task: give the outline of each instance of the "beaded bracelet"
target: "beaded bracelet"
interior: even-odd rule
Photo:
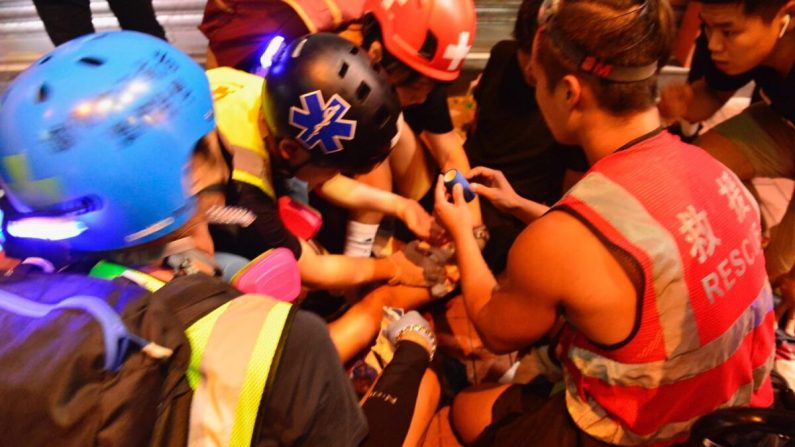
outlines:
[[[434,356],[437,347],[437,343],[435,334],[429,329],[425,325],[415,324],[414,325],[410,325],[403,328],[398,332],[395,338],[396,341],[399,340],[404,333],[410,331],[415,332],[422,336],[427,340],[430,347],[430,359],[432,360]]]

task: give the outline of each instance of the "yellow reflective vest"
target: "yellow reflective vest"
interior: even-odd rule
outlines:
[[[250,446],[260,405],[264,400],[266,384],[272,380],[277,367],[279,345],[291,315],[292,307],[289,303],[278,301],[262,295],[244,294],[225,303],[202,317],[184,330],[191,347],[191,356],[186,378],[193,392],[188,439],[188,445]],[[165,283],[145,273],[101,260],[90,272],[90,276],[108,279],[123,277],[152,292],[159,290]]]
[[[260,119],[261,107],[261,98],[264,78],[227,67],[221,67],[206,71],[212,91],[217,128],[226,139],[233,156],[233,180],[250,184],[258,188],[276,201],[269,157],[264,142],[268,129]]]

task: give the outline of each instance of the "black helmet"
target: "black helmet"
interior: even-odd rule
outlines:
[[[331,33],[319,33],[298,38],[285,48],[273,63],[264,82],[262,101],[263,114],[268,126],[277,138],[286,137],[294,138],[310,151],[312,164],[337,168],[344,172],[357,173],[367,172],[387,157],[398,131],[397,124],[401,109],[398,101],[383,72],[373,65],[363,50],[345,39]]]

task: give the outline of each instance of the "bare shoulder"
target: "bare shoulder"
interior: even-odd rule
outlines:
[[[513,246],[510,256],[526,256],[547,263],[562,263],[566,265],[571,265],[584,254],[595,248],[594,245],[602,245],[586,225],[574,216],[562,211],[552,211],[531,223],[519,236]]]
[[[594,232],[583,222],[573,215],[562,211],[552,211],[529,225],[517,239],[510,252],[508,268],[517,288],[532,291],[538,296],[543,296],[563,308],[568,320],[589,334],[592,339],[608,343],[621,339],[630,332],[635,312],[637,294],[628,274]]]

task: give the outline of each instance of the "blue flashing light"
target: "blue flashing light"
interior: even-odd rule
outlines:
[[[49,240],[63,240],[75,237],[87,230],[87,226],[82,222],[56,217],[33,217],[8,222],[7,230],[9,235],[20,238],[27,238]]]
[[[275,35],[271,40],[263,52],[260,58],[260,65],[263,70],[267,70],[272,64],[274,58],[285,42],[285,38],[279,35]]]

